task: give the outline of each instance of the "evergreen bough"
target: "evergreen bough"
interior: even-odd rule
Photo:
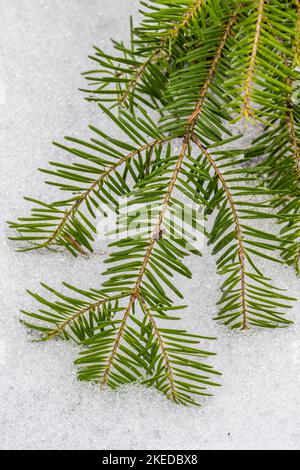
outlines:
[[[141,4],[143,19],[138,27],[131,26],[130,44],[113,41],[115,53],[109,54],[95,47],[91,58],[96,68],[84,74],[89,86],[84,91],[88,100],[96,104],[124,138],[118,139],[90,125],[90,141],[67,137],[64,144],[54,143],[74,157],[64,163],[52,162],[43,172],[50,176],[48,184],[56,186],[66,195],[60,200],[49,203],[27,198],[33,205],[30,216],[8,224],[19,233],[13,238],[21,244],[20,251],[64,248],[75,256],[94,252],[99,211],[105,219],[107,205],[116,212],[120,230],[128,228],[131,217],[122,219],[120,198],[126,197],[130,207],[138,204],[143,207],[138,224],[146,230],[138,238],[126,233],[111,244],[112,251],[107,260],[106,280],[100,289],[84,290],[64,283],[68,295],[43,284],[50,297],[29,292],[41,304],[37,313],[25,311],[25,324],[42,334],[42,341],[57,338],[74,341],[82,347],[78,358],[79,378],[115,388],[133,381],[154,387],[178,404],[196,403],[197,396],[209,395],[211,387],[219,385],[218,374],[208,361],[210,354],[199,345],[210,339],[180,330],[178,311],[185,308],[174,297],[183,298],[180,289],[174,282],[175,273],[191,279],[191,273],[185,264],[185,256],[202,254],[193,246],[191,233],[179,234],[176,222],[180,217],[184,199],[202,207],[205,220],[213,215],[213,223],[210,230],[198,223],[198,210],[190,209],[190,225],[205,234],[217,259],[217,268],[223,279],[217,320],[232,328],[244,330],[254,327],[274,328],[287,326],[291,323],[285,315],[292,301],[260,268],[260,258],[295,266],[295,271],[300,272],[300,210],[299,189],[300,167],[300,114],[297,86],[300,75],[300,0],[143,0]],[[235,147],[241,134],[235,133],[233,123],[240,120],[261,122],[262,134],[246,150]],[[154,201],[158,206],[151,234],[146,231],[148,213]],[[269,232],[260,226],[266,220],[274,224]],[[279,224],[279,235],[273,228]]]

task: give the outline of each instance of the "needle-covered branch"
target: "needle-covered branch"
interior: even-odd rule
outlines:
[[[197,396],[211,395],[210,388],[219,384],[214,379],[218,374],[207,361],[214,354],[198,345],[211,339],[188,333],[176,325],[179,320],[175,313],[185,308],[174,299],[184,299],[178,276],[191,279],[192,274],[185,261],[188,255],[201,255],[198,236],[206,236],[217,258],[218,271],[223,278],[218,319],[231,328],[246,330],[252,327],[274,328],[288,326],[291,322],[285,317],[293,299],[273,284],[260,268],[261,260],[299,265],[300,255],[299,183],[300,165],[299,135],[300,117],[296,89],[299,73],[299,1],[259,0],[242,2],[225,0],[146,0],[141,2],[143,18],[139,26],[131,29],[130,45],[114,41],[115,54],[108,54],[96,47],[92,59],[98,68],[85,74],[91,86],[88,99],[97,102],[116,132],[108,135],[98,127],[90,126],[93,135],[90,140],[66,137],[66,144],[55,144],[68,153],[70,160],[50,162],[50,167],[41,171],[49,176],[47,183],[67,195],[59,201],[45,203],[28,197],[34,205],[30,216],[9,224],[19,233],[13,239],[20,243],[23,251],[64,247],[74,255],[93,252],[98,234],[98,222],[107,217],[107,210],[113,210],[116,225],[110,232],[109,257],[102,262],[107,266],[101,288],[88,290],[64,284],[65,294],[43,284],[48,296],[29,292],[39,304],[38,312],[24,311],[26,325],[42,334],[42,340],[60,339],[73,340],[82,347],[76,363],[79,367],[79,378],[114,388],[131,383],[153,386],[176,404],[195,404]],[[231,124],[241,118],[256,118],[265,124],[264,133],[248,151],[235,148],[240,137]],[[205,223],[209,216],[214,217],[211,228]],[[282,229],[280,234],[274,229],[279,223]],[[259,162],[253,165],[253,157],[259,157]],[[265,230],[266,222],[273,225]]]

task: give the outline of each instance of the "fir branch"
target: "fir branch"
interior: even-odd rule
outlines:
[[[209,203],[218,211],[213,227],[209,236],[209,243],[214,245],[213,255],[220,253],[217,263],[219,274],[227,276],[222,287],[221,307],[218,319],[222,320],[233,328],[247,329],[251,326],[270,328],[283,327],[289,325],[290,321],[284,318],[284,310],[291,307],[286,301],[293,300],[280,292],[261,271],[258,266],[255,258],[264,258],[277,262],[277,258],[270,256],[269,252],[280,251],[282,244],[288,242],[287,240],[252,226],[243,220],[256,219],[260,221],[264,219],[276,218],[268,212],[272,207],[268,190],[255,186],[253,178],[254,171],[250,168],[238,168],[239,161],[234,162],[228,171],[228,157],[236,156],[234,152],[227,151],[217,152],[219,156],[216,160],[209,151],[199,141],[195,139],[203,158],[208,161],[221,186],[221,190],[216,186]],[[264,195],[264,200],[260,202],[245,202],[244,197],[255,197]],[[243,185],[239,184],[242,174]]]
[[[118,101],[119,105],[126,103],[130,95],[134,93],[137,86],[140,80],[147,69],[149,65],[153,63],[155,59],[157,59],[158,55],[162,53],[163,45],[161,48],[157,48],[143,64],[137,69],[133,75],[133,78],[130,80],[125,89],[122,93],[118,98]]]
[[[199,98],[194,112],[189,119],[189,123],[193,124],[193,122],[202,111],[204,102],[211,85],[216,73],[217,68],[228,39],[232,32],[232,28],[237,20],[238,15],[236,10],[231,17],[227,25],[223,36],[214,57],[210,68],[208,72],[208,75],[201,90]]]
[[[42,340],[49,340],[54,338],[60,335],[65,332],[68,327],[73,323],[75,323],[79,318],[96,310],[108,303],[113,301],[122,299],[125,296],[117,295],[119,296],[111,297],[106,299],[102,299],[83,308],[78,311],[69,317],[54,330],[48,333],[48,335]]]
[[[156,127],[150,128],[152,122],[149,117],[147,122],[137,118],[132,122],[144,133],[149,134],[144,137],[139,133],[140,141],[132,134],[130,116],[124,116],[119,125],[123,132],[128,132],[129,137],[134,141],[134,145],[129,145],[105,135],[96,128],[91,129],[105,138],[107,142],[103,144],[97,140],[92,139],[92,144],[76,139],[68,139],[74,142],[102,153],[110,157],[110,161],[103,160],[103,156],[95,156],[80,150],[69,148],[60,144],[55,145],[87,161],[89,165],[82,166],[77,163],[70,165],[63,165],[52,163],[59,169],[54,172],[47,170],[42,170],[45,172],[67,181],[68,185],[55,182],[49,182],[53,185],[58,186],[63,190],[80,194],[70,199],[47,204],[31,199],[27,199],[36,204],[32,211],[32,218],[20,219],[16,222],[9,222],[10,227],[18,231],[20,235],[10,239],[21,242],[30,242],[32,246],[22,248],[18,251],[29,251],[62,245],[74,254],[79,253],[86,254],[85,249],[92,252],[92,247],[90,243],[94,239],[87,235],[91,228],[95,231],[94,227],[96,215],[92,207],[98,210],[97,198],[100,202],[115,203],[114,199],[107,191],[105,183],[112,195],[113,191],[118,197],[129,190],[126,181],[126,173],[134,176],[141,173],[141,167],[135,167],[134,162],[144,153],[150,154],[168,141],[172,137],[161,135]],[[93,177],[83,178],[78,172],[79,168]],[[117,171],[125,166],[124,178]],[[88,211],[89,219],[81,212],[82,207]],[[110,118],[116,122],[110,111],[105,111]],[[128,154],[123,156],[124,149],[131,149]],[[87,187],[81,188],[82,182],[87,183]],[[78,182],[80,187],[74,186],[74,182]],[[112,162],[112,158],[118,160]],[[94,166],[90,166],[91,161]]]
[[[120,104],[126,102],[130,94],[134,92],[137,85],[139,81],[142,77],[148,66],[161,54],[165,51],[169,44],[177,38],[181,31],[185,29],[198,11],[199,11],[204,4],[205,0],[193,0],[190,7],[182,14],[182,20],[171,26],[170,30],[164,35],[158,48],[156,48],[150,56],[137,70],[134,74],[133,77],[126,87],[125,91],[118,99]]]
[[[246,0],[240,10],[240,18],[235,29],[235,41],[228,55],[231,65],[227,73],[228,77],[224,85],[228,95],[232,97],[231,109],[239,115],[237,119],[253,117],[265,123],[270,123],[275,118],[280,119],[283,106],[282,95],[289,91],[286,80],[292,73],[290,68],[285,65],[285,58],[291,59],[292,54],[289,46],[295,36],[295,12],[287,3],[283,4],[277,0],[270,2],[266,0],[258,0],[254,2]]]
[[[257,258],[276,262],[279,250],[288,263],[300,261],[299,177],[300,173],[299,135],[300,109],[292,100],[293,82],[298,79],[297,70],[291,67],[299,58],[299,1],[286,2],[262,0],[251,1],[203,0],[147,0],[140,3],[145,9],[142,24],[133,30],[130,47],[114,41],[117,56],[107,54],[96,48],[95,60],[103,69],[86,73],[86,77],[95,87],[92,100],[121,105],[117,118],[106,106],[100,108],[126,137],[122,141],[91,127],[96,135],[89,142],[67,137],[76,147],[57,145],[77,157],[74,163],[51,162],[51,169],[41,170],[55,179],[47,182],[73,195],[69,199],[47,204],[36,200],[31,216],[9,225],[20,232],[16,240],[33,244],[26,250],[64,246],[73,254],[93,251],[97,210],[105,216],[104,206],[111,204],[118,215],[116,233],[121,236],[109,246],[113,249],[105,263],[109,265],[104,275],[108,276],[100,290],[85,290],[65,285],[73,293],[66,295],[44,286],[55,300],[31,293],[41,306],[38,312],[22,312],[34,322],[25,324],[44,334],[44,339],[71,339],[84,346],[76,362],[79,366],[78,378],[111,387],[137,382],[157,389],[177,404],[194,404],[196,395],[208,395],[206,387],[218,385],[210,377],[218,374],[211,366],[198,360],[213,355],[196,347],[202,338],[182,330],[161,327],[161,323],[179,319],[171,314],[182,307],[174,306],[173,294],[182,299],[182,294],[172,281],[176,273],[191,279],[191,273],[182,260],[191,253],[200,253],[189,244],[192,237],[187,228],[179,235],[178,220],[183,203],[176,198],[176,192],[182,193],[190,200],[204,205],[204,216],[217,212],[210,234],[197,219],[197,211],[191,208],[189,226],[207,234],[217,260],[218,272],[224,276],[218,319],[232,328],[248,329],[252,326],[269,328],[284,327],[292,323],[284,317],[292,299],[274,286],[257,265]],[[239,150],[224,150],[224,145],[236,139],[228,125],[231,120],[228,108],[247,118],[254,116],[267,122],[267,130],[248,155]],[[130,220],[135,220],[134,208],[124,217],[119,201],[125,195],[129,200],[129,207],[141,205],[139,225],[142,229],[141,238],[130,235]],[[274,220],[284,226],[279,236],[256,225],[264,220]],[[245,160],[263,154],[264,162],[255,167],[244,167]],[[160,205],[155,210],[154,224],[149,231],[148,211],[154,202]],[[266,172],[269,187],[256,183],[257,175]],[[151,107],[161,116],[158,125],[148,114]],[[178,138],[181,142],[179,152],[173,153]],[[194,150],[201,154],[194,158]]]
[[[186,128],[181,149],[165,195],[159,215],[142,263],[133,291],[121,322],[121,325],[115,340],[113,347],[103,374],[102,384],[106,384],[117,353],[126,328],[126,324],[129,318],[136,299],[141,297],[140,291],[144,276],[152,255],[154,248],[158,241],[157,233],[160,233],[164,219],[170,203],[171,198],[177,182],[178,176],[181,170],[184,159],[190,143],[192,140],[193,134],[209,85],[213,79],[217,65],[236,17],[235,14],[229,22],[219,47],[216,53],[216,57],[209,72],[206,80],[200,91],[198,100],[192,115],[188,117]]]
[[[213,169],[223,188],[229,203],[233,218],[235,226],[235,234],[238,246],[238,255],[240,270],[240,297],[242,321],[242,330],[248,330],[248,324],[246,300],[246,251],[244,245],[242,228],[236,205],[232,194],[230,188],[227,183],[220,169],[211,155],[205,147],[201,143],[197,138],[194,138],[194,141],[201,151],[205,156],[209,162]]]
[[[288,103],[287,124],[290,138],[291,146],[293,151],[293,155],[295,166],[296,178],[300,183],[300,151],[295,121],[292,102],[291,101],[291,96]]]
[[[218,61],[220,58],[227,39],[231,31],[232,26],[235,20],[235,15],[229,22],[219,47],[216,53],[216,59],[213,63],[211,69],[209,70],[208,77],[200,91],[198,100],[192,115],[188,117],[186,128],[181,149],[167,189],[163,201],[155,227],[148,245],[131,295],[123,316],[115,338],[113,343],[112,348],[102,374],[101,384],[103,385],[108,383],[111,371],[113,366],[125,332],[127,324],[135,304],[137,298],[142,297],[141,288],[145,274],[153,252],[154,248],[158,241],[157,233],[160,233],[164,218],[168,209],[172,195],[176,185],[189,144],[192,140],[193,132],[197,122],[206,93],[209,87],[209,83],[213,80]]]
[[[205,0],[192,0],[184,2],[177,6],[176,10],[166,2],[160,2],[159,9],[155,8],[155,14],[151,13],[151,5],[149,0],[149,4],[142,2],[142,5],[149,8],[150,12],[144,11],[145,19],[139,27],[132,30],[131,49],[126,48],[123,44],[115,43],[115,48],[122,53],[123,57],[108,56],[96,47],[96,55],[89,57],[105,68],[99,71],[89,71],[84,74],[88,81],[97,88],[92,92],[94,96],[89,96],[88,101],[107,101],[107,86],[115,82],[118,87],[114,90],[110,90],[109,93],[117,96],[116,103],[121,106],[140,101],[150,106],[150,102],[141,97],[138,88],[142,88],[144,94],[148,88],[151,100],[155,102],[157,90],[163,83],[156,81],[158,77],[163,78],[160,72],[160,67],[156,66],[158,61],[164,61],[168,68],[179,35],[186,30],[195,16],[205,6]],[[112,65],[115,70],[115,78],[107,81],[106,72],[111,75]],[[149,25],[153,15],[155,19],[154,35]],[[150,92],[149,83],[153,79],[153,84]],[[82,89],[82,91],[90,94],[91,90]],[[108,101],[116,101],[114,97]],[[156,27],[159,21],[160,28]],[[95,76],[97,72],[100,76]],[[121,87],[125,83],[124,89]]]
[[[39,249],[46,248],[53,244],[61,234],[70,218],[73,218],[80,207],[88,198],[95,190],[101,191],[101,185],[110,174],[114,172],[117,168],[121,166],[129,160],[147,150],[153,148],[167,140],[168,139],[158,139],[143,146],[123,157],[118,162],[114,164],[110,167],[94,181],[90,187],[79,197],[71,207],[65,214],[62,220],[53,234],[46,242],[31,249]],[[77,241],[74,242],[78,243]]]
[[[300,0],[295,0],[296,12],[297,17],[296,26],[296,38],[295,57],[295,64],[298,66],[300,66]]]
[[[258,49],[264,17],[265,0],[259,0],[258,4],[257,19],[255,32],[250,61],[249,66],[247,73],[245,89],[244,100],[244,105],[243,114],[246,119],[252,114],[251,111],[252,84],[255,71]]]
[[[109,379],[110,372],[113,365],[122,339],[124,334],[128,319],[130,315],[136,299],[135,295],[131,295],[130,300],[126,309],[119,328],[115,339],[113,345],[111,353],[110,353],[108,361],[104,369],[103,374],[101,381],[101,385],[106,385]]]
[[[174,190],[177,179],[187,148],[187,143],[185,142],[182,148],[170,182],[165,195],[164,199],[155,228],[148,246],[141,266],[139,271],[133,291],[121,322],[121,325],[115,340],[107,365],[103,374],[102,384],[106,384],[109,376],[110,371],[112,366],[125,330],[126,324],[136,300],[141,296],[140,290],[147,267],[149,263],[155,246],[158,240],[156,234],[160,232],[164,217],[168,208],[171,196]]]
[[[68,288],[69,295],[63,294],[43,283],[42,286],[47,292],[51,294],[53,299],[48,299],[44,296],[28,291],[29,294],[42,306],[37,313],[25,311],[21,312],[28,317],[35,320],[33,324],[23,320],[26,326],[43,334],[41,341],[45,341],[59,337],[67,340],[71,339],[77,343],[81,343],[85,339],[93,336],[95,328],[100,325],[105,321],[110,321],[114,314],[119,311],[118,302],[129,294],[125,292],[115,296],[106,297],[100,291],[94,290],[86,291],[65,283],[62,283],[64,287]],[[74,298],[74,292],[79,295]]]
[[[273,205],[279,216],[279,221],[283,226],[281,234],[288,239],[282,245],[282,257],[287,264],[295,266],[296,272],[299,272],[299,264],[300,260],[299,251],[300,236],[299,215],[299,192],[300,170],[299,127],[299,105],[293,98],[293,94],[296,90],[294,86],[299,78],[299,72],[294,66],[297,61],[298,36],[297,27],[299,19],[298,14],[293,16],[294,28],[297,34],[285,37],[285,47],[289,47],[290,52],[287,57],[282,50],[282,58],[285,68],[290,73],[285,77],[286,91],[282,94],[280,107],[281,111],[279,121],[276,115],[266,127],[265,131],[254,143],[254,153],[262,155],[264,170],[259,169],[262,164],[258,164],[257,169],[260,176],[262,175],[271,189],[278,192],[273,201]],[[252,151],[248,152],[251,158]],[[266,173],[265,167],[269,168]]]
[[[196,14],[203,6],[205,2],[205,0],[193,0],[190,6],[186,12],[183,16],[182,20],[176,25],[174,27],[171,31],[168,39],[172,39],[177,38],[180,32],[186,28],[193,19]]]

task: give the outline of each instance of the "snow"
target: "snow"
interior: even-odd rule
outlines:
[[[152,390],[132,386],[115,393],[109,391],[101,392],[95,386],[77,382],[72,359],[77,355],[74,346],[57,342],[35,345],[19,322],[19,309],[32,306],[32,302],[25,293],[26,288],[37,291],[40,280],[58,287],[61,280],[90,287],[100,286],[103,256],[97,254],[90,259],[74,259],[63,254],[45,255],[39,253],[17,254],[6,240],[7,231],[5,221],[14,219],[28,209],[22,198],[23,194],[40,197],[46,192],[42,175],[35,170],[61,154],[50,145],[52,140],[61,140],[66,133],[84,137],[88,123],[107,126],[106,121],[93,105],[86,103],[77,89],[83,84],[80,73],[88,68],[87,56],[91,51],[91,44],[108,47],[110,36],[124,38],[128,33],[128,15],[136,11],[138,0],[22,0],[2,0],[0,7],[1,26],[0,31],[1,64],[0,75],[0,130],[1,200],[0,277],[1,287],[0,374],[0,424],[2,449],[275,449],[300,449],[300,340],[299,303],[290,314],[296,325],[287,330],[250,332],[245,334],[230,332],[213,320],[216,310],[217,290],[220,280],[215,273],[214,261],[208,253],[201,259],[191,259],[190,264],[195,274],[193,280],[183,286],[191,307],[183,320],[186,327],[200,333],[217,336],[220,340],[213,345],[218,355],[213,363],[223,373],[222,386],[200,409],[186,409],[174,406]],[[289,268],[267,266],[274,280],[295,296],[299,291],[299,281]]]

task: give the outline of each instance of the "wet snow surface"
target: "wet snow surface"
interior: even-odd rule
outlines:
[[[218,355],[214,362],[216,367],[223,372],[222,387],[201,409],[183,409],[172,405],[154,391],[136,387],[125,388],[117,393],[101,392],[97,387],[77,382],[72,362],[77,352],[72,345],[59,343],[32,344],[28,335],[18,321],[18,310],[33,306],[24,289],[38,290],[39,280],[58,287],[61,280],[90,287],[100,286],[103,257],[100,253],[89,259],[76,259],[60,254],[16,254],[7,242],[5,220],[13,220],[29,209],[22,199],[23,194],[40,197],[48,190],[43,184],[43,176],[35,170],[61,155],[51,144],[52,140],[61,140],[65,134],[85,137],[88,123],[107,128],[107,122],[93,105],[86,103],[77,88],[84,85],[80,73],[88,68],[88,58],[92,44],[109,47],[109,37],[125,38],[128,33],[128,14],[136,12],[137,0],[1,0],[0,5],[0,134],[1,202],[0,275],[1,290],[0,371],[0,448],[19,449],[92,449],[149,449],[153,448],[198,449],[223,448],[227,449],[268,448],[297,449],[300,445],[300,332],[299,305],[290,313],[296,325],[288,330],[232,334],[212,320],[216,312],[217,289],[220,279],[216,276],[214,262],[207,251],[203,259],[190,259],[189,263],[194,272],[194,279],[183,286],[190,308],[183,321],[185,326],[200,333],[217,336],[220,340],[214,346]],[[271,274],[275,282],[288,289],[292,296],[298,294],[300,282],[289,268],[271,267]]]

